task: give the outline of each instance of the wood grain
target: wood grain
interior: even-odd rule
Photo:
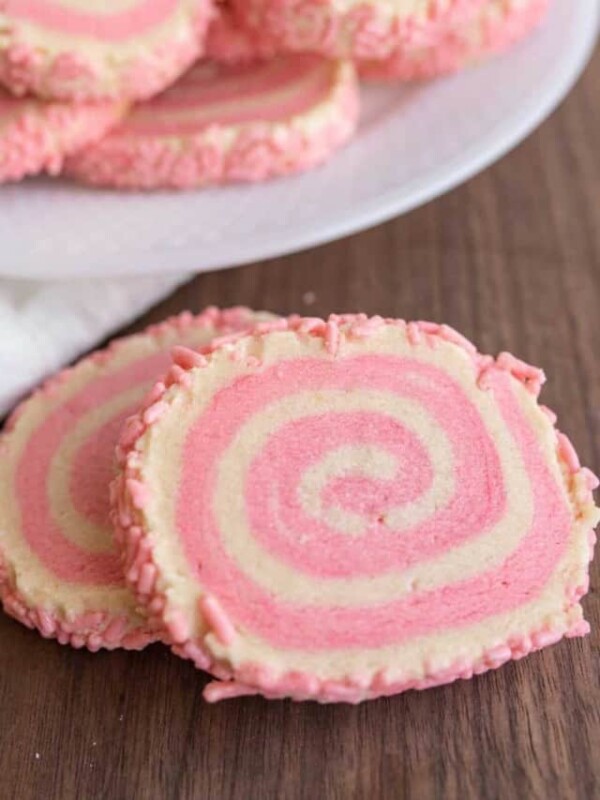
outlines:
[[[442,799],[591,800],[600,796],[600,568],[596,564],[585,608],[595,632],[584,641],[570,641],[469,682],[352,707],[325,707],[250,699],[209,707],[200,699],[205,677],[157,645],[141,654],[88,654],[59,647],[0,615],[0,798],[23,800],[130,800],[162,798],[256,800]],[[458,190],[409,215],[349,239],[294,256],[197,278],[137,323],[135,329],[184,308],[243,303],[280,312],[350,310],[446,321],[474,340],[482,350],[495,353],[505,348],[546,369],[550,382],[543,395],[589,466],[600,472],[600,103],[600,54],[568,101],[537,133],[504,160]]]

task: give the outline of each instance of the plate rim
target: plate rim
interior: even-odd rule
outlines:
[[[596,0],[586,9],[592,24],[585,26],[583,39],[579,39],[580,46],[567,51],[571,55],[563,63],[562,70],[553,81],[545,84],[535,103],[524,103],[521,111],[513,115],[505,126],[497,126],[471,148],[468,155],[450,161],[420,189],[401,193],[393,189],[362,203],[356,213],[324,223],[317,229],[306,234],[296,231],[291,233],[275,232],[268,242],[262,241],[260,248],[244,240],[235,239],[235,245],[222,247],[217,258],[209,259],[198,269],[198,252],[192,244],[144,249],[145,268],[143,272],[107,267],[99,268],[89,275],[78,275],[71,270],[53,272],[49,275],[29,264],[24,274],[22,264],[16,264],[11,257],[9,265],[0,265],[0,279],[44,280],[48,281],[143,277],[164,274],[194,274],[238,267],[258,261],[263,261],[308,250],[366,230],[412,211],[448,193],[500,160],[519,145],[557,109],[577,83],[585,70],[593,54],[600,29],[600,0]],[[165,269],[165,260],[175,260],[178,267]],[[236,257],[227,255],[227,249],[237,249]]]

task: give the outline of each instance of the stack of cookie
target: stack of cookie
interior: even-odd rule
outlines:
[[[43,172],[68,175],[93,185],[136,189],[200,187],[238,181],[258,181],[302,171],[321,164],[352,137],[358,121],[360,102],[358,75],[376,79],[415,80],[451,72],[504,49],[531,31],[543,17],[549,0],[227,0],[137,0],[130,2],[39,0],[0,0],[0,117],[0,183]]]
[[[352,702],[468,678],[567,637],[588,633],[580,602],[588,587],[588,569],[599,515],[591,494],[598,480],[581,465],[568,439],[555,429],[556,417],[537,402],[544,378],[542,372],[505,353],[496,358],[479,354],[471,343],[447,326],[353,315],[283,319],[239,308],[223,311],[211,308],[196,318],[188,313],[114,344],[54,378],[16,409],[0,441],[0,594],[6,612],[44,636],[75,647],[139,649],[158,640],[217,679],[204,690],[208,701],[243,695]]]

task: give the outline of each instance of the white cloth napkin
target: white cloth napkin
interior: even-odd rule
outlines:
[[[42,380],[100,342],[119,328],[144,312],[186,280],[186,276],[152,277],[145,278],[44,282],[0,279],[0,418],[9,411],[18,399]]]

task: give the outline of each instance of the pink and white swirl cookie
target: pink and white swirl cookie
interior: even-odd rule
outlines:
[[[168,369],[170,348],[181,343],[200,348],[217,336],[245,327],[258,318],[242,308],[221,312],[210,308],[197,318],[188,313],[134,336],[119,341],[57,376],[23,403],[13,415],[0,441],[0,597],[7,612],[29,627],[38,629],[44,636],[89,649],[124,647],[138,650],[159,635],[137,611],[136,600],[124,584],[121,561],[114,546],[109,515],[109,486],[113,473],[113,456],[123,421],[136,410],[161,373]]]
[[[259,693],[266,696],[353,702],[470,677],[567,637],[588,633],[579,601],[588,588],[588,568],[598,515],[591,493],[598,480],[580,465],[570,442],[554,428],[554,416],[537,403],[543,374],[509,355],[481,356],[464,338],[446,326],[347,315],[327,320],[295,318],[257,326],[252,336],[231,337],[204,356],[183,349],[175,355],[176,369],[186,375],[170,388],[160,385],[136,423],[140,435],[124,440],[123,470],[115,485],[116,519],[122,530],[129,572],[151,611],[163,619],[177,652],[222,679],[206,688],[207,700]]]
[[[331,57],[365,59],[381,59],[389,57],[398,47],[433,45],[447,25],[467,19],[488,0],[231,0],[231,5],[245,27],[270,40],[280,49],[301,52],[318,52]]]
[[[102,138],[124,113],[126,107],[120,103],[110,102],[90,104],[72,104],[64,102],[46,102],[31,98],[18,99],[0,87],[0,183],[19,180],[28,175],[34,175],[44,171],[53,174],[59,173],[65,157]]]
[[[145,189],[168,188],[187,189],[240,181],[260,181],[305,170],[319,165],[350,139],[356,128],[359,109],[358,88],[354,66],[349,62],[331,62],[314,55],[291,55],[251,64],[221,65],[211,62],[200,62],[173,87],[160,96],[135,108],[128,118],[100,143],[77,154],[67,165],[67,171],[79,180],[98,186]]]
[[[114,98],[135,100],[148,98],[172,83],[201,55],[212,8],[211,0],[0,0],[0,80],[17,94],[30,93],[53,99],[97,99]]]
[[[385,61],[365,61],[360,68],[361,74],[369,78],[405,80],[429,79],[444,74],[455,72],[476,62],[503,52],[531,33],[545,17],[550,0],[490,0],[470,21],[448,26],[433,47],[401,47]]]

